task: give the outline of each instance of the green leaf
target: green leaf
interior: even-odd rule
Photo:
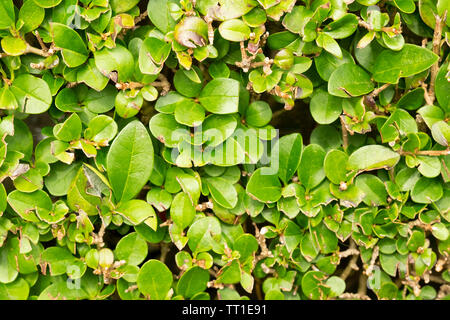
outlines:
[[[26,1],[20,9],[18,17],[19,21],[23,21],[24,24],[21,29],[22,33],[27,33],[39,27],[43,21],[45,16],[45,9],[37,5],[35,1]]]
[[[196,172],[191,175],[191,172],[187,173],[183,173],[177,174],[176,179],[179,184],[180,185],[182,190],[187,194],[191,203],[191,204],[195,206],[198,202],[200,196],[201,190],[201,182],[199,177]]]
[[[442,184],[436,179],[432,179],[424,177],[420,177],[415,184],[411,192],[411,198],[414,202],[419,203],[429,203],[434,202],[440,199],[443,195],[443,191]]]
[[[90,120],[89,124],[84,133],[85,138],[98,143],[101,145],[107,145],[108,142],[114,138],[117,133],[118,128],[116,122],[110,117],[106,115],[98,115]]]
[[[196,294],[202,292],[207,288],[207,283],[210,277],[208,271],[204,269],[197,266],[193,266],[186,271],[181,277],[177,284],[177,293],[181,295],[185,298],[188,299],[192,298]]]
[[[213,199],[220,205],[225,208],[231,209],[235,207],[238,200],[238,196],[235,188],[232,183],[221,177],[216,177],[212,178],[207,178],[206,181],[209,191]]]
[[[100,93],[94,90],[89,90],[85,99],[84,100],[84,104],[90,112],[97,113],[103,113],[108,111],[114,108],[115,98],[117,94],[117,90],[111,85],[107,85]]]
[[[205,217],[197,220],[191,225],[187,233],[188,241],[189,248],[195,253],[204,252],[208,251],[212,249],[216,252],[221,252],[221,248],[218,242],[221,238],[221,227],[219,222],[217,218],[213,217]]]
[[[260,70],[256,69],[252,71],[251,71],[249,75],[249,80],[251,81],[253,88],[256,93],[263,93],[261,92],[269,91],[275,87],[281,79],[283,72],[280,71],[282,70],[277,70],[273,71],[270,75],[267,75],[263,73],[262,74]]]
[[[139,67],[140,71],[144,74],[151,74],[149,75],[158,74],[162,69],[163,65],[162,65],[167,58],[170,52],[171,48],[169,44],[157,38],[149,37],[142,43],[139,52]]]
[[[432,133],[433,139],[441,145],[447,147],[449,146],[450,138],[450,126],[444,121],[439,121],[435,123],[434,123],[432,127]]]
[[[372,76],[375,81],[385,83],[397,83],[400,77],[409,77],[428,69],[438,60],[438,56],[426,48],[411,44],[405,44],[400,51],[384,50],[377,58],[374,65],[374,71]]]
[[[13,252],[10,248],[10,240],[7,244],[0,247],[0,284],[4,283],[6,284],[11,283],[17,278],[18,274],[17,266]]]
[[[342,182],[346,182],[348,179],[347,173],[348,175],[347,168],[348,156],[345,152],[338,150],[334,149],[329,151],[326,155],[324,159],[324,169],[326,177],[333,183],[338,185]]]
[[[56,124],[53,128],[53,133],[55,137],[59,140],[63,141],[68,142],[79,139],[81,135],[82,125],[81,120],[77,114],[73,113],[67,120],[62,123]]]
[[[0,109],[9,110],[13,110],[18,108],[18,104],[16,98],[10,88],[5,86],[4,87],[0,89]]]
[[[407,244],[407,248],[412,252],[416,252],[417,251],[419,247],[423,247],[425,243],[425,233],[423,232],[424,231],[414,230],[408,240],[406,246]]]
[[[240,255],[240,261],[244,262],[245,261],[250,257],[258,250],[259,246],[258,242],[254,236],[250,234],[243,234],[237,238],[234,244],[234,250],[238,251]]]
[[[56,298],[60,300],[75,300],[88,299],[88,295],[87,295],[86,291],[81,288],[77,288],[74,285],[74,288],[70,288],[67,286],[67,282],[56,282],[50,285],[43,290],[38,297],[38,300],[51,300]]]
[[[115,101],[115,110],[117,114],[121,117],[126,119],[133,117],[138,114],[144,102],[142,95],[140,92],[133,91],[120,91],[117,95]]]
[[[237,126],[237,121],[235,117],[231,115],[223,115],[209,114],[205,119],[202,124],[202,131],[194,133],[194,141],[200,141],[211,147],[215,147],[219,145],[232,135],[234,133]]]
[[[300,164],[298,170],[298,176],[304,187],[309,190],[320,184],[325,177],[325,173],[323,168],[323,164],[326,153],[319,145],[311,144],[304,148]]]
[[[5,36],[1,41],[1,45],[3,49],[4,52],[11,56],[17,56],[21,55],[25,53],[27,48],[27,44],[23,39],[10,36]]]
[[[150,299],[155,300],[165,300],[172,285],[173,280],[172,273],[165,264],[157,260],[152,259],[146,262],[142,267],[139,272],[137,280],[137,285],[140,292],[145,295],[150,297]]]
[[[0,212],[2,213],[6,210],[7,206],[7,194],[4,185],[2,184],[0,188]],[[1,240],[0,242],[1,244]]]
[[[397,106],[400,108],[410,110],[415,110],[422,106],[424,101],[424,89],[420,87],[419,87],[408,92],[401,97],[397,103]]]
[[[356,15],[348,13],[344,15],[339,19],[332,22],[325,27],[324,26],[323,32],[335,39],[341,39],[346,38],[353,34],[356,30],[358,25],[358,20]]]
[[[325,274],[319,271],[308,271],[303,277],[301,283],[301,287],[303,292],[308,298],[312,300],[316,300],[320,299],[320,297],[324,295],[324,291],[325,287],[321,286],[322,281],[326,278]]]
[[[25,193],[15,190],[8,194],[7,200],[9,204],[19,216],[23,219],[27,221],[34,222],[38,222],[39,220],[36,216],[36,214],[45,214],[52,210],[52,202],[50,198],[47,193],[41,190],[38,190],[31,193]]]
[[[403,12],[410,14],[414,12],[416,7],[414,1],[412,0],[394,0],[394,2],[395,6]]]
[[[300,243],[302,239],[303,233],[299,226],[295,223],[291,221],[287,221],[287,224],[284,233],[286,249],[291,253],[293,252],[295,248],[297,248]]]
[[[111,7],[115,13],[119,13],[126,12],[130,10],[134,7],[139,3],[139,0],[129,0],[125,2],[120,0],[111,0],[110,3]]]
[[[187,97],[192,97],[190,98],[198,97],[202,89],[203,85],[202,86],[203,77],[201,71],[195,66],[189,70],[180,69],[176,72],[173,79],[173,83],[177,92]]]
[[[128,234],[119,240],[116,247],[114,251],[114,255],[117,260],[125,260],[128,265],[139,265],[146,257],[148,253],[148,248],[147,243],[138,233],[135,232]]]
[[[419,109],[417,112],[422,117],[429,129],[432,129],[433,125],[437,122],[444,120],[444,113],[441,108],[431,105],[426,105]]]
[[[49,247],[42,252],[41,261],[48,264],[50,273],[52,276],[56,276],[64,274],[70,275],[72,279],[76,279],[80,278],[86,270],[86,265],[80,260],[74,256],[72,254],[68,249],[59,247]]]
[[[327,52],[323,51],[321,54],[314,58],[314,63],[318,73],[323,80],[328,81],[331,75],[336,68],[343,64],[350,63],[354,63],[353,57],[346,51],[342,49],[343,57],[339,58]]]
[[[310,108],[311,114],[315,121],[321,124],[329,124],[337,120],[342,112],[342,99],[329,94],[328,92],[322,89],[317,89],[313,94],[310,104]]]
[[[219,114],[228,114],[238,112],[239,98],[239,81],[232,79],[221,78],[217,78],[212,80],[205,86],[201,92],[199,100],[203,107],[208,111],[212,113]]]
[[[216,280],[218,282],[216,283],[231,284],[240,282],[241,278],[241,271],[240,266],[238,260],[233,260],[230,264],[224,267],[221,271]]]
[[[12,136],[8,136],[4,139],[7,144],[7,148],[8,152],[15,151],[19,152],[23,154],[22,161],[30,161],[32,157],[33,149],[33,135],[28,126],[25,122],[21,120],[14,116],[13,126],[14,124],[14,132]],[[7,122],[4,117],[3,123]]]
[[[335,96],[347,98],[352,97],[360,96],[366,94],[370,92],[374,89],[374,85],[371,81],[370,76],[360,67],[356,65],[351,63],[347,63],[339,66],[331,75],[329,79],[328,85],[328,89],[329,93]]]
[[[55,101],[55,106],[60,110],[64,112],[78,112],[82,110],[79,105],[79,103],[78,98],[76,93],[73,89],[69,88],[63,88],[57,95]]]
[[[330,296],[335,297],[340,296],[345,291],[346,285],[345,281],[341,278],[336,276],[332,276],[326,280],[325,284],[329,287],[330,291]]]
[[[370,206],[378,206],[387,205],[388,194],[386,190],[386,186],[384,184],[379,178],[374,175],[366,174],[362,174],[357,177],[355,183],[356,187],[362,191],[365,195],[363,199],[364,203]]]
[[[416,122],[412,116],[406,111],[401,109],[396,109],[386,121],[380,129],[380,132],[383,142],[390,142],[398,139],[400,135],[406,135],[409,133],[417,133],[418,130]]]
[[[78,212],[81,209],[89,215],[94,215],[98,214],[98,208],[96,208],[100,206],[100,198],[96,195],[92,194],[88,189],[88,182],[90,186],[90,184],[85,169],[82,165],[79,169],[76,175],[72,181],[67,192],[67,203],[69,207],[73,210]]]
[[[423,22],[431,28],[435,28],[436,21],[435,19],[435,15],[437,12],[436,1],[426,0],[420,0],[419,3],[419,10],[420,16]]]
[[[446,75],[448,71],[448,63],[444,63],[440,68],[437,75],[436,74],[435,87],[435,92],[437,100],[442,108],[448,112],[450,111],[450,84],[448,80],[447,79]]]
[[[0,30],[7,29],[14,25],[15,23],[15,8],[12,0],[5,0],[0,3]]]
[[[116,77],[111,73],[117,71],[118,75],[117,79],[121,82],[125,82],[131,80],[132,76],[134,72],[134,59],[132,54],[124,47],[120,45],[116,45],[113,49],[104,48],[99,51],[95,51],[94,54],[95,63],[98,69],[104,75],[108,77]]]
[[[177,24],[174,31],[174,37],[177,42],[182,45],[189,48],[193,48],[202,47],[206,45],[208,37],[208,26],[206,22],[202,18],[194,16],[186,17]]]
[[[299,166],[302,154],[303,148],[303,140],[301,135],[297,133],[293,133],[282,137],[279,140],[274,146],[272,152],[272,157],[278,160],[279,169],[278,170],[278,175],[284,184],[287,184],[293,176],[297,170]]]
[[[51,8],[56,6],[62,2],[62,0],[31,0],[33,1],[39,6],[43,8]]]
[[[152,117],[149,123],[150,130],[154,137],[163,143],[168,147],[177,147],[180,142],[184,140],[189,140],[189,133],[186,127],[178,123],[173,115],[165,114],[160,113]]]
[[[153,188],[147,193],[146,200],[146,201],[152,205],[154,207],[160,212],[166,211],[166,210],[170,208],[173,199],[171,194],[164,189],[157,188]]]
[[[237,42],[244,41],[249,39],[251,30],[242,20],[238,19],[231,19],[221,23],[219,27],[219,32],[222,37],[227,40]]]
[[[281,184],[279,180],[278,175],[270,172],[270,169],[266,168],[259,168],[252,173],[246,187],[246,192],[251,196],[257,200],[263,202],[267,203],[271,203],[275,202],[279,200],[281,196]]]
[[[107,86],[109,79],[99,71],[95,64],[95,60],[91,58],[88,62],[81,66],[77,73],[77,82],[81,82],[98,91],[102,91]]]
[[[247,124],[257,127],[262,127],[268,124],[272,118],[272,111],[269,104],[264,101],[255,101],[250,104],[246,110],[245,120]]]
[[[43,80],[39,78],[33,76],[29,74],[22,74],[17,77],[13,82],[11,89],[15,96],[19,105],[20,110],[25,113],[32,114],[39,114],[44,112],[48,110],[52,102],[52,96],[48,84]]]
[[[118,201],[125,201],[133,198],[142,188],[148,180],[153,169],[154,154],[152,142],[145,127],[138,121],[132,121],[126,127],[121,130],[113,142],[107,156],[106,163],[108,175],[114,193]]]
[[[170,210],[170,216],[172,220],[179,228],[184,229],[190,225],[194,219],[196,214],[196,210],[189,197],[186,193],[180,191],[174,198],[171,205]]]
[[[151,21],[157,28],[165,34],[170,31],[174,29],[176,23],[174,19],[171,15],[171,12],[169,8],[169,5],[176,2],[169,0],[155,0],[150,2],[149,0],[147,10],[148,14]]]
[[[37,169],[31,167],[28,171],[22,174],[18,177],[14,179],[14,185],[17,190],[24,192],[33,192],[39,189],[42,189],[43,185],[43,180],[42,176]]]
[[[155,110],[156,110],[161,113],[171,114],[175,112],[174,111],[178,103],[182,101],[186,101],[187,99],[181,95],[174,91],[170,91],[169,93],[164,96],[160,96],[156,102],[155,106]]]
[[[0,283],[0,300],[27,300],[27,299],[29,295],[30,287],[27,281],[22,278],[17,278],[14,282],[5,284],[4,283]]]
[[[59,162],[51,166],[50,174],[44,178],[45,185],[51,195],[56,196],[63,196],[67,194],[69,189],[70,185],[74,179],[78,172],[81,164],[79,163],[75,163],[71,165],[64,164],[64,163]]]
[[[427,156],[418,156],[417,158],[418,164],[419,162],[418,170],[422,175],[429,178],[433,178],[439,175],[441,171],[441,164],[438,158],[437,157]]]
[[[339,58],[343,58],[342,50],[336,40],[335,41],[332,37],[325,33],[319,33],[319,34],[316,40],[317,45],[335,56]]]
[[[179,123],[191,127],[195,127],[201,125],[205,117],[205,109],[201,105],[197,103],[192,100],[182,100],[176,104],[174,112],[175,120]]]
[[[368,145],[360,148],[351,154],[348,160],[348,164],[347,169],[351,170],[368,171],[382,168],[386,168],[385,169],[394,167],[400,159],[400,155],[389,148],[379,145]]]
[[[51,31],[55,45],[58,48],[62,49],[62,54],[64,61],[66,65],[72,68],[82,65],[88,58],[89,52],[86,47],[85,44],[78,33],[66,25],[53,22],[55,23],[51,23]]]
[[[137,225],[143,222],[154,230],[158,229],[157,228],[157,218],[153,208],[151,205],[144,201],[139,199],[133,199],[121,203],[116,209],[115,211],[123,216],[128,220],[134,225]]]
[[[303,31],[305,26],[310,20],[313,14],[311,10],[303,6],[296,6],[292,8],[291,12],[287,13],[284,18],[282,22],[283,26],[291,32],[296,33],[303,35]]]

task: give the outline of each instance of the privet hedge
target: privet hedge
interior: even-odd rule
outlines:
[[[450,150],[450,89],[448,0],[125,0],[0,0],[1,69],[0,109],[0,299],[450,299]]]

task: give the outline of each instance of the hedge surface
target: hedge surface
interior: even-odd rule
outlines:
[[[1,71],[0,109],[0,299],[450,299],[450,131],[449,0],[124,0],[1,0],[0,5]]]

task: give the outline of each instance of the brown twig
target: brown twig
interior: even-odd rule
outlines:
[[[450,285],[446,284],[445,284],[441,286],[439,291],[437,295],[437,300],[441,300],[442,299],[448,295],[450,294]]]
[[[363,20],[364,19],[359,18],[358,20],[358,24],[359,26],[364,28],[368,30],[369,31],[371,31],[373,28],[370,24]]]
[[[343,117],[341,114],[340,119],[342,131],[343,148],[345,152],[346,151],[348,147],[348,131],[347,131],[344,119],[344,115]]]
[[[161,242],[160,246],[161,250],[161,254],[159,260],[164,263],[165,263],[166,258],[168,253],[170,250],[170,245],[169,243]]]
[[[273,256],[271,252],[268,248],[266,244],[266,240],[264,236],[259,230],[255,222],[252,223],[255,229],[255,237],[257,240],[261,249],[261,251],[259,255],[255,257],[255,263],[258,261],[263,259],[267,257],[271,257]]]
[[[371,300],[369,296],[366,295],[362,295],[358,293],[344,293],[339,296],[340,299],[350,299],[367,300]]]
[[[448,284],[448,282],[446,281],[441,277],[433,275],[429,275],[429,280],[435,283],[442,284]]]
[[[435,156],[450,155],[450,149],[442,150],[422,150],[414,152],[405,151],[401,149],[397,151],[400,155],[408,155],[412,156],[416,155],[431,156]]]
[[[435,15],[435,25],[433,37],[433,51],[439,58],[431,67],[430,80],[430,84],[428,94],[432,105],[435,98],[435,82],[437,74],[439,70],[439,61],[441,60],[440,55],[441,42],[442,30],[444,26],[447,15],[447,11],[444,11],[443,16]]]
[[[365,271],[365,273],[367,276],[371,276],[375,265],[376,260],[379,254],[379,247],[377,246],[375,246],[373,250],[372,255],[369,266],[367,268]]]
[[[140,15],[136,17],[134,21],[135,25],[136,25],[143,20],[148,16],[148,12],[146,11],[144,11],[144,12],[140,14]]]
[[[360,253],[358,249],[357,250],[354,246],[344,251],[338,253],[339,257],[341,258],[345,258],[352,255],[359,255]]]
[[[359,270],[358,266],[356,265],[357,259],[358,261],[359,254],[354,254],[344,270],[343,271],[340,276],[341,279],[346,280],[353,270]],[[357,250],[356,247],[356,243],[352,240],[351,240],[349,249],[345,251],[354,252],[352,251]]]
[[[360,273],[359,281],[358,286],[358,294],[362,296],[366,296],[367,292],[367,277],[364,273]]]
[[[370,96],[374,98],[376,97],[384,90],[391,85],[389,83],[385,83],[387,84],[384,84],[380,87],[374,90],[370,95]]]
[[[48,51],[30,46],[31,45],[27,44],[27,47],[24,53],[25,54],[31,53],[45,57],[48,57],[54,54],[53,50],[48,50]]]
[[[211,201],[207,201],[209,202],[206,202],[199,204],[195,207],[196,211],[198,211],[202,212],[207,210],[208,209],[212,209],[213,207],[213,203]]]
[[[39,30],[36,30],[33,32],[40,45],[42,50],[47,51],[49,50],[43,41],[38,31]]]
[[[161,74],[157,77],[161,80],[159,81],[155,81],[149,84],[137,82],[117,82],[115,86],[119,90],[126,90],[139,89],[149,85],[156,87],[162,88],[161,95],[164,95],[170,91],[170,83],[168,82],[166,77]]]
[[[256,295],[258,300],[263,300],[264,298],[261,287],[262,286],[261,281],[259,278],[255,278],[255,287]]]

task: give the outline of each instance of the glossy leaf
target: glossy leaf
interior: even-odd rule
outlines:
[[[153,169],[153,145],[145,127],[137,121],[133,121],[120,131],[116,138],[113,142],[107,156],[107,168],[111,185],[116,197],[120,201],[125,201],[133,198],[138,193],[148,180]]]

